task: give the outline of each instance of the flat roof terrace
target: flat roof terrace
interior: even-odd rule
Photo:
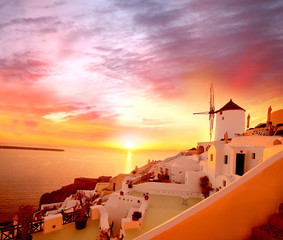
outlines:
[[[173,196],[169,196],[161,195],[149,194],[149,201],[148,210],[145,216],[144,221],[140,229],[132,229],[126,230],[126,235],[124,239],[127,240],[133,239],[164,223],[165,222],[179,214],[198,203],[203,199],[197,198],[190,198],[184,201],[181,197]],[[131,195],[139,197],[143,197],[143,193],[139,192],[132,192]]]
[[[149,194],[149,202],[148,209],[145,216],[141,229],[130,229],[126,230],[126,235],[124,239],[127,240],[133,239],[167,221],[201,201],[202,199],[195,198],[191,198],[187,200],[183,200],[181,197],[173,196],[167,196],[161,195]],[[33,234],[33,240],[65,240],[77,240],[81,239],[88,240],[100,239],[99,224],[99,219],[95,220],[90,220],[89,218],[86,228],[82,230],[76,230],[74,223],[67,224],[60,230],[45,234],[42,232]],[[132,192],[130,195],[139,197],[143,197],[143,193],[139,192]]]

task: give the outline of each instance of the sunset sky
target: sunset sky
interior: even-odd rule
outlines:
[[[209,123],[207,115],[193,115],[194,112],[209,111],[209,89],[212,81],[215,89],[215,106],[218,110],[232,98],[234,102],[246,110],[246,114],[251,114],[251,127],[266,120],[267,109],[271,105],[275,112],[283,107],[283,0],[259,0],[255,1],[239,0],[98,0],[48,0],[0,0],[0,143],[23,145],[117,147],[162,149],[182,149],[194,147],[197,141],[209,141]]]

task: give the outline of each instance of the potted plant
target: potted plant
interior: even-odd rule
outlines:
[[[134,211],[136,212],[133,212],[132,216],[132,220],[134,221],[138,221],[142,216],[142,213],[138,211]]]
[[[32,235],[28,233],[28,229],[27,224],[33,220],[33,214],[35,211],[34,206],[32,205],[20,205],[18,211],[17,215],[18,217],[18,224],[22,225],[21,226],[21,234],[16,237],[19,239],[24,240],[28,240],[32,239]]]
[[[143,194],[145,200],[148,200],[149,198],[149,193],[144,193],[146,194]]]
[[[91,204],[90,203],[90,198],[87,197],[83,192],[79,191],[78,191],[75,196],[75,199],[78,200],[79,200],[80,206],[79,212],[79,216],[75,219],[75,223],[76,229],[80,230],[85,228],[87,223],[87,219],[89,219],[85,216],[86,210],[87,212]]]
[[[128,181],[127,185],[128,183],[128,188],[132,188],[133,186],[133,182],[132,181]]]

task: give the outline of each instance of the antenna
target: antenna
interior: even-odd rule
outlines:
[[[214,88],[212,83],[211,82],[210,91],[210,107],[209,112],[203,112],[193,113],[194,115],[199,114],[209,114],[210,133],[210,141],[211,141],[213,133],[214,119],[215,110],[214,101]]]

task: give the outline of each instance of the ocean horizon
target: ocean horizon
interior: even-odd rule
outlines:
[[[90,178],[97,178],[100,176],[115,176],[121,173],[130,173],[136,166],[140,167],[146,164],[149,160],[162,160],[166,158],[177,154],[178,150],[131,150],[100,148],[63,147],[64,151],[60,152],[56,151],[28,150],[16,149],[0,149],[0,222],[11,221],[18,209],[18,206],[24,204],[30,204],[38,208],[39,204],[39,200],[42,194],[60,189],[62,187],[73,183],[75,178],[83,177]]]

